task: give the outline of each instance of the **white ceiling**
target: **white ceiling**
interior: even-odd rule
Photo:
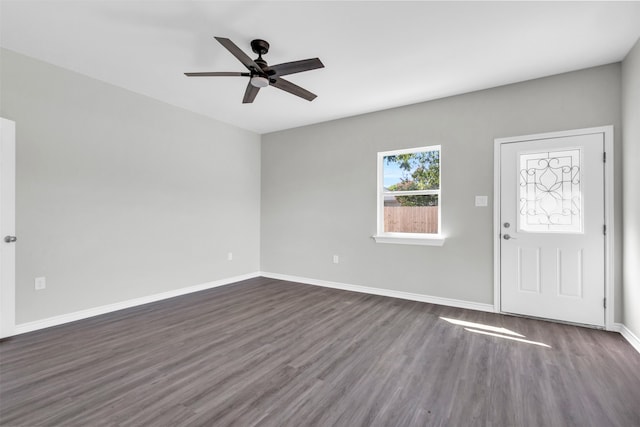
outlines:
[[[258,133],[265,133],[429,100],[622,60],[640,35],[640,2],[530,2],[268,1],[108,1],[100,0],[60,1],[2,0],[0,7],[0,45],[9,49]],[[253,104],[241,104],[247,81],[245,77],[186,78],[184,71],[246,71],[242,65],[212,37],[228,37],[253,58],[249,43],[254,37],[270,41],[271,48],[265,59],[272,64],[319,56],[326,68],[288,76],[291,81],[319,95],[312,103],[271,87],[262,89]]]

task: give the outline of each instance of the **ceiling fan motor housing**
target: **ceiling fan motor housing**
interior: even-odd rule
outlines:
[[[251,41],[251,47],[253,52],[259,55],[263,55],[267,53],[268,53],[270,45],[267,41],[260,39],[255,39]]]

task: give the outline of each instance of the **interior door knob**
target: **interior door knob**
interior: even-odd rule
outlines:
[[[503,237],[505,240],[516,239],[508,234],[504,234]]]
[[[15,241],[17,240],[16,236],[10,236],[8,235],[4,237],[4,241],[7,243],[17,242]]]

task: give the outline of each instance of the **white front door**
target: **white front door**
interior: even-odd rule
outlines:
[[[11,241],[15,238],[15,123],[0,117],[0,339],[14,334],[15,322],[15,243]]]
[[[604,166],[605,136],[603,132],[597,132],[536,139],[524,139],[500,144],[500,299],[502,312],[519,314],[597,326],[605,326],[605,201]]]

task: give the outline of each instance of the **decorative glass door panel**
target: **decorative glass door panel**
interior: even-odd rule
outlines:
[[[528,153],[519,153],[519,208],[518,231],[525,232],[550,232],[579,233],[583,232],[583,206],[581,186],[581,149],[577,148],[571,150]]]

